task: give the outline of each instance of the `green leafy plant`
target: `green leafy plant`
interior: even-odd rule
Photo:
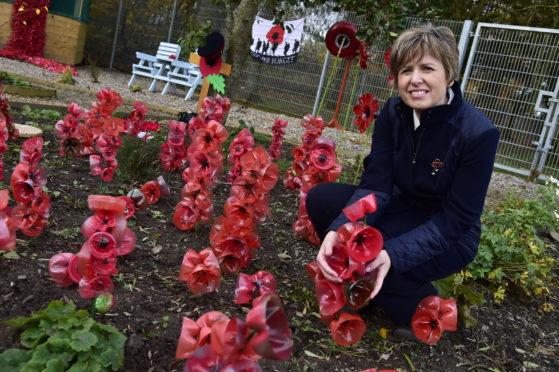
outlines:
[[[25,105],[21,107],[19,114],[27,117],[31,119],[45,119],[49,120],[56,121],[63,119],[64,115],[56,110],[40,109],[32,109],[29,105]]]
[[[452,275],[446,278],[437,281],[433,283],[437,290],[439,295],[444,298],[454,298],[458,306],[458,315],[461,322],[468,328],[477,325],[477,319],[471,315],[471,310],[472,306],[480,306],[484,301],[483,295],[475,292],[467,285],[464,282],[463,272]]]
[[[181,47],[181,58],[188,60],[189,54],[191,52],[195,52],[198,47],[205,44],[205,37],[211,32],[212,26],[211,21],[207,19],[202,22],[198,22],[191,20],[188,24],[189,26],[186,31],[184,38],[179,38],[177,42]]]
[[[99,82],[99,77],[100,73],[99,70],[96,65],[95,61],[88,56],[87,61],[88,59],[89,65],[89,69],[92,79],[93,79],[92,82],[97,83]]]
[[[57,82],[74,85],[75,83],[72,72],[72,70],[69,65],[66,70],[61,74],[61,78]]]
[[[160,168],[160,160],[159,153],[162,142],[155,137],[147,141],[142,140],[132,136],[124,136],[122,144],[118,152],[117,158],[119,166],[119,176],[126,180],[135,180],[139,182],[156,179]]]
[[[553,269],[557,263],[551,254],[554,247],[542,239],[546,234],[559,228],[559,208],[558,187],[556,179],[538,188],[535,199],[522,199],[517,192],[511,189],[494,210],[486,211],[482,216],[482,234],[476,259],[468,266],[464,273],[465,278],[483,279],[489,282],[494,292],[494,297],[497,302],[502,301],[507,290],[513,289],[527,296],[538,296],[543,298],[542,310],[549,311],[554,307],[546,300],[550,292],[549,286],[557,286],[557,276]]]
[[[101,324],[91,319],[88,312],[84,310],[77,310],[72,302],[65,304],[61,301],[52,301],[47,308],[33,313],[32,317],[20,317],[3,322],[9,326],[26,329],[20,334],[20,342],[28,350],[14,348],[5,350],[0,356],[0,364],[5,371],[20,371],[24,372],[37,371],[119,371],[123,365],[124,357],[124,345],[127,338],[113,326]]]
[[[6,72],[0,72],[0,82],[3,84],[18,86],[29,87],[30,83],[26,81],[20,80],[17,76],[11,75]]]

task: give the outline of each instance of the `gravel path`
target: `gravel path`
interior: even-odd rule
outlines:
[[[91,75],[89,65],[78,66],[79,77],[75,77],[75,86],[59,84],[60,75],[29,64],[0,57],[0,70],[10,73],[42,80],[45,84],[56,85],[57,89],[57,97],[45,99],[28,98],[6,94],[9,100],[15,102],[27,102],[66,106],[72,101],[78,103],[81,107],[88,108],[93,100],[96,92],[107,86],[116,91],[124,98],[129,100],[121,110],[130,111],[132,102],[137,100],[147,104],[151,107],[152,112],[157,111],[164,112],[174,118],[179,111],[195,111],[198,98],[196,92],[190,100],[184,100],[185,92],[179,88],[177,96],[171,93],[163,96],[159,93],[163,87],[163,83],[159,82],[157,87],[159,92],[154,94],[148,90],[150,79],[138,77],[134,84],[142,89],[133,93],[127,86],[131,74],[113,70],[99,68],[99,82],[95,83]],[[236,124],[242,119],[247,125],[265,133],[270,133],[276,116],[290,123],[286,129],[286,140],[296,143],[300,143],[300,139],[305,130],[300,124],[301,118],[261,111],[243,104],[233,103],[227,121],[228,125]],[[495,171],[491,181],[488,197],[488,203],[494,202],[504,195],[509,187],[513,187],[526,197],[534,197],[537,186],[534,182],[527,182],[522,178]],[[364,142],[360,137],[358,133],[346,132],[341,140],[342,131],[329,128],[325,128],[323,135],[335,140],[338,144],[341,156],[349,160],[355,160],[361,152]]]

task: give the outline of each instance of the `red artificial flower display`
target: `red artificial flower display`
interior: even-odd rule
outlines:
[[[378,109],[378,100],[373,98],[372,94],[368,93],[358,98],[359,103],[353,107],[354,114],[358,116],[354,120],[354,125],[357,126],[360,132],[363,133],[365,132],[371,123],[374,118],[375,113]]]
[[[42,150],[44,141],[42,137],[34,137],[30,138],[23,142],[22,147],[20,154],[20,163],[24,163],[30,165],[35,165],[39,162],[42,157]]]
[[[332,337],[335,343],[343,346],[352,344],[360,340],[364,333],[365,333],[366,327],[365,323],[359,315],[342,312],[338,320],[333,320],[330,324]]]
[[[368,45],[367,45],[366,41],[362,41],[359,45],[359,49],[360,59],[359,63],[361,68],[364,69],[368,68],[367,67],[367,61],[370,56],[367,52]]]
[[[126,202],[120,198],[116,197],[101,195],[88,195],[88,208],[93,211],[98,212],[104,212],[112,214],[123,214],[126,207]]]
[[[116,267],[117,259],[115,253],[117,252],[113,252],[113,255],[108,257],[103,258],[93,257],[92,255],[90,262],[91,269],[97,274],[102,275],[117,275],[118,271]]]
[[[146,208],[148,204],[145,195],[138,189],[133,189],[128,192],[126,196],[130,198],[133,201],[135,208],[140,210]]]
[[[192,292],[200,294],[208,293],[216,291],[219,287],[221,283],[221,274],[218,261],[211,248],[202,249],[199,253],[191,249],[187,251],[183,259],[179,274],[178,279],[182,281],[186,281],[188,287]]]
[[[255,298],[270,293],[275,293],[276,287],[276,281],[273,275],[265,271],[258,271],[257,273],[249,276],[249,275],[242,273],[239,274],[237,286],[236,287],[233,301],[237,304],[243,304],[250,303]]]
[[[123,212],[123,214],[127,219],[131,217],[135,214],[135,206],[134,201],[129,197],[124,195],[117,197],[120,199],[124,200],[126,204],[125,209]]]
[[[161,192],[159,186],[159,184],[155,181],[150,181],[146,183],[139,190],[145,195],[147,203],[151,205],[151,204],[155,204],[159,199]]]
[[[220,368],[223,363],[223,358],[220,356],[215,354],[212,349],[210,345],[205,345],[200,347],[199,347],[187,361],[183,372],[199,372],[218,371],[223,370]]]
[[[320,137],[312,142],[310,149],[310,160],[312,164],[317,168],[321,170],[327,170],[333,167],[337,161],[337,156],[335,148],[335,142],[330,139],[324,137]]]
[[[345,300],[343,293],[342,286],[336,283],[331,282],[327,280],[320,280],[316,282],[315,290],[316,296],[318,301],[321,314],[326,315],[332,315],[339,311],[343,307]]]
[[[177,204],[173,218],[173,221],[176,227],[182,230],[188,230],[193,228],[196,224],[198,220],[199,215],[199,211],[196,207],[193,199],[189,198],[181,201]]]
[[[72,278],[69,274],[68,269],[69,264],[71,260],[75,255],[71,253],[66,252],[57,254],[51,257],[49,261],[49,273],[54,282],[59,286],[66,287],[74,284],[74,280]]]
[[[16,244],[16,226],[10,213],[6,210],[6,207],[0,209],[0,250],[9,251],[14,251]],[[0,192],[2,194],[6,194],[8,190],[6,188]],[[4,199],[1,196],[0,200]],[[7,205],[7,199],[6,202]]]
[[[423,342],[427,344],[432,344],[437,342],[444,331],[455,331],[457,328],[457,307],[454,299],[450,299],[446,300],[438,296],[429,296],[421,300],[412,319],[412,328],[416,337]]]
[[[382,249],[383,245],[383,238],[381,232],[374,228],[369,226],[365,226],[363,227],[355,227],[350,238],[346,243],[349,256],[353,259],[359,262],[367,262],[376,258]]]
[[[79,283],[79,293],[82,298],[92,298],[97,297],[103,293],[112,293],[114,290],[114,285],[112,281],[109,276],[105,275],[96,275],[98,276],[89,277],[83,276]]]
[[[280,299],[275,293],[269,293],[253,300],[252,309],[247,313],[246,322],[247,327],[256,332],[250,340],[250,347],[258,354],[268,359],[277,360],[286,360],[291,356],[292,350],[292,336],[284,309]]]
[[[377,208],[376,196],[372,193],[355,202],[349,206],[345,207],[342,211],[347,218],[352,222],[354,222],[365,216],[366,214],[375,212]]]
[[[200,327],[196,322],[191,319],[187,317],[183,317],[182,327],[179,339],[175,356],[176,359],[181,359],[190,358],[198,346],[198,338],[200,331]]]
[[[330,267],[337,273],[339,278],[343,280],[350,280],[353,276],[354,272],[357,272],[363,275],[364,274],[365,264],[364,262],[358,262],[352,259],[348,254],[347,249],[345,244],[337,244],[333,248],[332,253],[333,254],[327,257],[327,261]]]
[[[306,268],[309,275],[313,281],[315,283],[319,281],[319,280],[323,280],[325,279],[323,274],[319,266],[318,265],[317,261],[314,261],[306,265]]]
[[[134,250],[135,248],[135,244],[136,240],[134,232],[130,229],[131,228],[126,227],[121,241],[120,240],[120,244],[117,245],[116,251],[116,255],[119,256],[128,254]]]
[[[365,306],[369,301],[371,299],[370,296],[374,288],[374,282],[369,278],[361,274],[358,278],[350,282],[344,283],[344,296],[348,307],[355,310],[359,309]]]
[[[88,242],[90,251],[92,256],[101,259],[108,258],[114,256],[117,244],[115,238],[110,234],[106,232],[96,232],[89,238]]]

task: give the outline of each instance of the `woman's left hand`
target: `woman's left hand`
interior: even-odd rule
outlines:
[[[365,270],[366,274],[374,280],[375,286],[370,296],[371,299],[377,295],[381,288],[384,280],[391,266],[391,260],[389,255],[385,249],[383,249],[376,258],[367,265]]]

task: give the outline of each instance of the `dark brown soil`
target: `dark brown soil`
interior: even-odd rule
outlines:
[[[480,324],[476,327],[446,333],[436,345],[391,344],[380,338],[379,329],[393,327],[386,315],[375,309],[365,316],[367,332],[360,342],[348,347],[340,347],[333,344],[329,330],[319,319],[313,284],[306,272],[305,265],[315,259],[317,248],[294,233],[291,227],[296,218],[298,196],[279,182],[271,192],[270,207],[274,217],[258,227],[262,245],[246,273],[266,270],[274,274],[278,282],[278,292],[284,304],[293,333],[293,356],[283,363],[264,360],[258,362],[264,371],[358,371],[368,368],[434,371],[467,371],[471,370],[516,371],[530,370],[545,371],[558,371],[559,319],[557,311],[543,314],[538,311],[538,304],[509,297],[502,305],[494,303],[490,292],[485,293],[486,303],[473,311]],[[209,310],[219,310],[231,316],[245,317],[247,309],[232,303],[236,275],[225,276],[218,292],[200,296],[194,295],[176,278],[186,249],[201,250],[209,245],[209,225],[202,224],[192,231],[179,231],[171,221],[183,182],[177,172],[171,178],[172,195],[137,213],[129,222],[137,238],[136,250],[118,260],[120,275],[114,278],[116,305],[104,318],[98,316],[97,320],[112,324],[127,336],[123,371],[182,371],[185,362],[174,358],[183,315],[196,319]],[[61,299],[74,301],[78,308],[89,310],[91,302],[80,297],[76,286],[61,289],[48,276],[48,261],[52,255],[61,252],[78,252],[85,239],[79,232],[65,239],[61,234],[77,228],[92,212],[87,209],[87,196],[98,192],[99,178],[91,176],[87,159],[73,159],[66,166],[58,153],[58,140],[47,131],[42,165],[48,172],[48,191],[52,199],[52,209],[48,226],[35,240],[18,233],[17,259],[9,259],[0,254],[0,271],[2,278],[0,293],[0,320],[29,315],[33,311],[45,308],[51,301]],[[18,159],[19,144],[23,141],[10,142],[10,148],[4,156],[4,188]],[[19,346],[19,331],[0,324],[0,353],[6,348]],[[116,178],[107,185],[111,195],[122,194],[148,180],[120,180]],[[223,182],[215,189],[216,216],[220,215],[231,185]],[[290,145],[284,144],[283,155],[288,156],[291,152]],[[550,303],[559,308],[556,291]],[[17,122],[25,122],[26,118],[16,117]]]

